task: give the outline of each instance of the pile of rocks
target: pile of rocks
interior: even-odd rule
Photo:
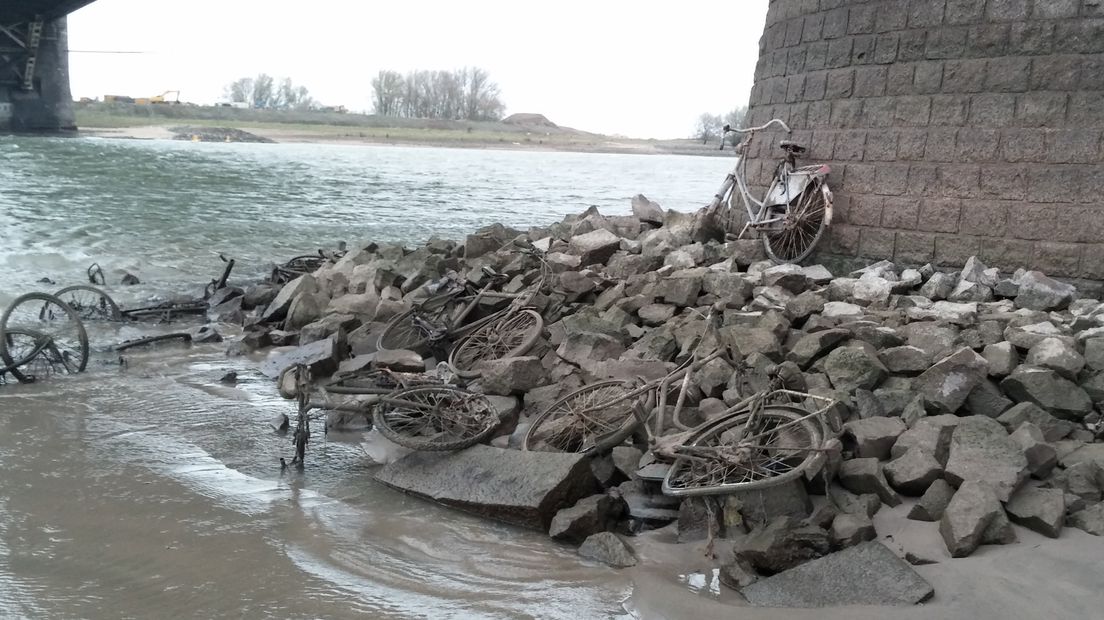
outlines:
[[[640,472],[642,451],[626,445],[590,461],[592,496],[559,492],[563,505],[539,497],[541,515],[530,521],[557,539],[582,543],[586,553],[624,566],[631,556],[609,532],[631,533],[676,522],[680,541],[719,535],[735,540],[735,560],[725,568],[727,581],[740,585],[877,537],[871,517],[883,506],[910,502],[910,519],[935,522],[952,556],[966,556],[983,544],[1004,544],[1016,540],[1013,522],[1055,538],[1065,525],[1104,535],[1104,444],[1095,441],[1104,401],[1104,302],[1080,297],[1075,287],[1030,270],[1003,275],[972,257],[960,272],[941,272],[929,265],[908,269],[883,261],[837,278],[824,266],[775,265],[761,260],[758,241],[725,242],[700,215],[667,211],[638,195],[629,216],[604,216],[594,209],[549,226],[520,231],[497,225],[475,232],[462,244],[435,239],[416,249],[372,244],[279,289],[252,288],[227,312],[253,311],[258,320],[235,350],[294,343],[300,347],[271,361],[271,374],[298,360],[311,364],[317,376],[400,362],[375,352],[375,340],[385,322],[425,294],[424,286],[452,270],[479,285],[488,266],[511,278],[506,290],[518,290],[533,279],[535,265],[509,244],[519,236],[543,250],[555,273],[555,292],[536,301],[546,319],[546,335],[528,355],[488,364],[473,389],[496,395],[508,420],[493,447],[514,450],[530,418],[569,391],[598,380],[663,377],[688,355],[705,330],[704,314],[719,301],[726,307],[719,338],[748,367],[762,371],[781,362],[800,370],[804,391],[838,400],[845,427],[837,452],[821,473],[783,487],[724,497],[686,500],[664,497]],[[729,363],[718,358],[693,377],[692,412],[704,419],[740,399],[739,377]],[[402,364],[432,368],[435,360],[404,355]],[[810,502],[809,494],[825,496],[828,501]]]

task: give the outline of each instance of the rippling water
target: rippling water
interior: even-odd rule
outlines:
[[[634,588],[631,576],[580,561],[571,548],[551,543],[543,535],[476,519],[401,495],[371,481],[373,467],[359,446],[360,435],[316,437],[305,472],[281,472],[277,457],[290,455],[290,444],[266,426],[273,416],[293,410],[255,370],[256,360],[224,357],[221,344],[132,353],[122,368],[110,345],[164,327],[94,325],[89,328],[95,354],[86,374],[27,386],[0,385],[0,455],[6,468],[0,479],[0,617],[157,617],[618,618]],[[86,264],[98,261],[114,281],[124,269],[143,278],[138,288],[110,287],[124,302],[183,289],[195,291],[220,268],[215,252],[224,251],[242,260],[240,274],[263,273],[267,261],[345,240],[420,240],[433,235],[457,237],[494,220],[518,226],[549,222],[593,204],[610,213],[627,212],[629,196],[642,191],[665,205],[689,210],[704,202],[726,169],[726,159],[305,145],[239,145],[83,139],[0,139],[0,306],[24,291],[52,288],[35,280],[49,276],[61,286],[81,282]],[[216,380],[229,369],[240,372],[240,385],[228,388]]]
[[[667,207],[686,210],[706,205],[731,162],[726,158],[295,144],[260,145],[105,139],[36,139],[0,137],[0,292],[30,290],[38,278],[79,279],[90,262],[98,262],[116,282],[125,269],[152,284],[173,285],[204,283],[220,271],[219,251],[239,259],[239,273],[261,273],[267,263],[346,241],[353,244],[371,241],[417,242],[435,236],[459,239],[480,226],[495,222],[522,227],[549,223],[593,205],[610,214],[628,212],[630,196],[642,192]]]

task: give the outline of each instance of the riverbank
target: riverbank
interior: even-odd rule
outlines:
[[[161,104],[153,105],[75,103],[77,124],[82,135],[117,138],[150,139],[173,139],[173,128],[181,125],[239,129],[276,142],[294,143],[401,145],[488,149],[640,154],[670,154],[708,156],[731,155],[730,151],[719,151],[714,144],[703,144],[693,140],[645,140],[603,135],[552,125],[386,118],[368,115],[327,112],[293,112],[262,110],[246,110],[224,107]]]
[[[516,290],[534,285],[532,328],[495,328],[457,343],[448,356],[451,372],[463,373],[469,391],[462,403],[469,429],[498,417],[463,450],[454,427],[425,420],[403,432],[375,414],[376,480],[403,492],[488,518],[548,533],[589,561],[671,575],[729,605],[838,608],[822,617],[852,617],[850,606],[877,608],[925,603],[909,613],[983,617],[994,608],[1079,618],[1100,602],[1083,549],[1104,550],[1104,502],[1100,502],[1104,451],[1097,437],[1104,394],[1104,304],[1036,271],[1001,274],[972,257],[958,273],[900,267],[884,261],[842,277],[817,266],[771,265],[755,242],[722,243],[703,215],[667,211],[638,195],[630,216],[605,216],[594,210],[524,232],[497,225],[478,230],[459,243],[437,240],[415,249],[372,243],[280,288],[245,292],[258,318],[231,352],[251,351],[274,342],[291,347],[268,359],[262,369],[273,378],[296,362],[308,365],[321,390],[310,400],[333,409],[357,408],[344,388],[407,372],[417,382],[435,380],[443,356],[412,340],[403,350],[392,343],[405,309],[446,273],[479,287],[490,267]],[[694,373],[673,417],[700,428],[694,462],[663,459],[644,441],[629,442],[622,409],[612,405],[572,418],[586,400],[608,402],[618,395],[614,384],[670,374],[706,340],[735,356],[714,358]],[[737,433],[740,402],[776,372],[805,397],[772,393],[776,426],[759,431],[760,444],[710,456],[709,432],[722,439]],[[724,461],[726,477],[766,479],[799,465],[806,469],[782,483],[701,496],[693,485],[718,473],[697,468]],[[1010,588],[1006,562],[1030,556],[1064,587],[1023,576]],[[476,342],[501,343],[511,352],[495,361],[464,361]],[[416,452],[380,448],[383,438],[418,444]],[[544,251],[551,274],[520,248],[529,244]],[[803,409],[825,424],[804,427],[789,413]],[[329,418],[334,426],[364,419],[340,413]],[[980,606],[975,592],[998,592],[997,599]],[[286,373],[279,378],[282,393],[296,389]],[[606,391],[577,395],[602,381]],[[224,311],[241,313],[240,298]],[[410,410],[395,419],[409,425]]]

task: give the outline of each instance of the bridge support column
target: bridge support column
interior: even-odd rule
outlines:
[[[31,132],[54,132],[76,130],[69,80],[67,28],[66,17],[51,21],[31,20],[9,24],[0,23],[0,131]]]

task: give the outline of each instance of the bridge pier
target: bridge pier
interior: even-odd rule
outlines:
[[[7,24],[0,22],[0,131],[43,133],[74,131],[76,126],[69,83],[67,21],[65,16],[48,21],[28,20]]]

